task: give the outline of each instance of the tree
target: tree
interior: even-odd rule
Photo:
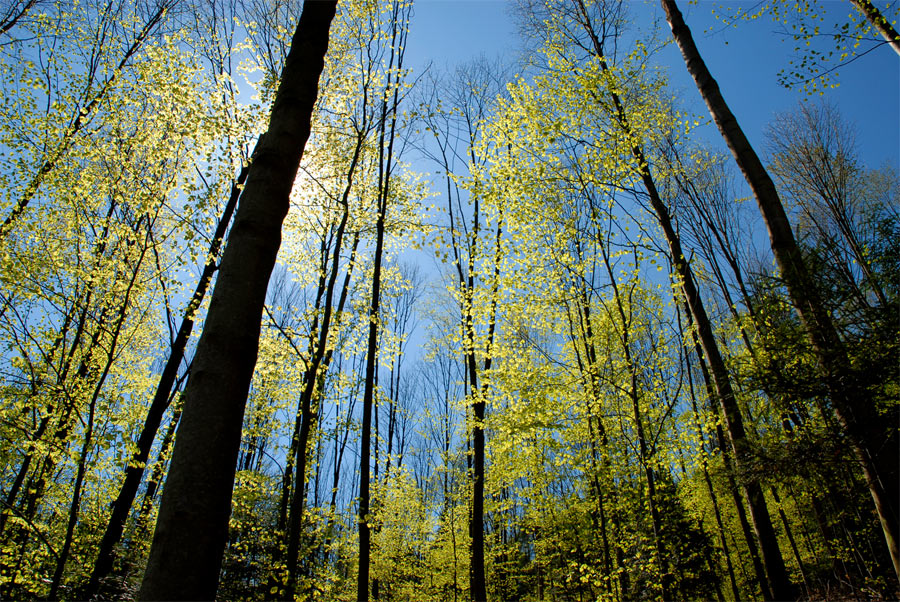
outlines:
[[[576,77],[589,78],[595,86],[590,93],[601,114],[619,136],[617,142],[623,156],[618,159],[640,184],[646,192],[652,210],[662,230],[679,283],[685,294],[707,357],[738,468],[749,463],[749,445],[730,376],[723,360],[679,236],[674,228],[669,208],[663,201],[652,173],[654,162],[645,149],[659,133],[676,129],[651,93],[653,82],[646,80],[640,63],[647,52],[641,47],[626,59],[614,62],[605,55],[605,46],[618,47],[618,23],[620,8],[605,3],[589,4],[576,0],[566,10],[550,17],[550,43],[561,44],[560,40],[571,40],[572,50],[558,58],[551,54],[549,68],[579,87],[585,85]],[[743,485],[775,600],[791,598],[791,587],[762,491],[758,483],[751,480]],[[573,144],[588,146],[593,153],[598,147],[616,153],[616,145],[593,140],[585,142],[583,137]],[[591,184],[590,175],[581,178],[583,188]],[[567,127],[558,127],[561,136],[566,137]],[[574,68],[578,74],[570,79],[567,73]],[[662,596],[668,596],[664,582]],[[641,115],[637,120],[631,114]]]
[[[46,151],[36,158],[35,173],[28,175],[28,182],[19,193],[12,209],[0,224],[0,240],[8,235],[15,222],[32,201],[49,174],[55,170],[74,144],[77,137],[101,108],[107,97],[115,87],[124,70],[128,67],[150,37],[158,31],[168,12],[175,4],[170,0],[162,0],[154,5],[148,17],[138,29],[121,20],[112,3],[97,11],[97,39],[102,40],[108,37],[121,42],[122,48],[97,47],[79,90],[74,95],[74,106],[63,106],[71,115],[63,118],[63,125],[45,147]],[[57,95],[64,99],[72,92],[68,90],[47,90],[48,94]],[[20,15],[33,7],[32,3],[23,8]],[[15,17],[7,26],[13,26],[19,17]]]
[[[884,39],[899,56],[900,54],[900,36],[886,16],[884,16],[870,0],[850,0],[854,6],[866,19]]]
[[[828,256],[828,262],[843,275],[843,279],[861,309],[887,308],[889,304],[884,288],[868,254],[878,233],[862,230],[860,223],[878,209],[872,201],[865,172],[857,162],[853,135],[835,108],[828,104],[815,105],[804,103],[791,114],[779,115],[769,129],[769,146],[772,157],[771,171],[784,197],[795,206],[799,216],[800,238],[812,237]]]
[[[721,156],[701,145],[692,106],[671,91],[657,51],[665,41],[629,18],[627,3],[601,0],[522,1],[528,54],[515,77],[484,59],[442,75],[407,68],[416,49],[410,4],[392,0],[354,0],[335,6],[279,0],[200,0],[168,10],[126,63],[115,69],[160,3],[72,4],[72,0],[7,0],[0,13],[0,222],[9,214],[104,82],[111,82],[0,239],[0,598],[134,598],[150,558],[142,596],[243,599],[633,600],[774,598],[767,568],[781,596],[891,598],[897,583],[867,485],[815,347],[768,250],[755,250],[762,226]],[[896,169],[866,169],[838,116],[813,103],[774,120],[766,160],[816,295],[843,349],[846,380],[872,410],[860,428],[869,450],[896,449],[900,216]],[[896,469],[896,456],[876,458],[880,477]],[[861,15],[842,41],[868,30]],[[774,0],[753,10],[787,10],[788,3]],[[409,155],[413,143],[434,171]]]
[[[111,505],[112,510],[106,530],[100,544],[90,581],[84,593],[86,599],[94,598],[101,585],[101,581],[107,577],[113,568],[114,549],[121,539],[125,524],[139,487],[156,435],[173,397],[173,391],[194,325],[194,317],[199,310],[217,267],[217,260],[222,242],[234,211],[249,168],[249,162],[235,180],[229,198],[214,234],[205,265],[181,322],[148,409],[146,418],[136,445],[136,450],[126,465],[125,478],[118,494]]]
[[[306,3],[292,41],[273,106],[268,129],[260,142],[222,259],[206,322],[195,355],[192,373],[185,390],[185,406],[164,491],[149,560],[139,595],[141,599],[213,599],[224,547],[245,401],[255,360],[265,292],[279,246],[281,224],[287,212],[288,198],[310,130],[310,120],[316,99],[318,83],[328,45],[328,31],[336,9],[336,1]]]
[[[369,598],[369,582],[371,545],[370,486],[371,438],[372,415],[376,381],[378,334],[381,319],[380,308],[380,296],[385,229],[394,165],[394,149],[407,26],[410,15],[410,6],[395,0],[391,5],[391,43],[387,68],[385,91],[383,92],[378,132],[378,148],[376,200],[376,238],[373,259],[371,296],[368,317],[369,322],[364,382],[360,464],[360,479],[358,521],[359,535],[359,564],[357,580],[357,601],[367,602]]]
[[[7,369],[17,364],[32,381],[26,390],[6,389],[3,396],[4,423],[14,425],[16,433],[4,445],[17,445],[22,453],[3,454],[5,466],[13,473],[5,483],[0,528],[4,536],[2,564],[6,576],[3,595],[48,596],[64,595],[83,584],[101,512],[92,512],[98,499],[115,495],[98,475],[110,474],[119,458],[118,444],[129,436],[135,404],[145,397],[157,333],[153,320],[156,297],[167,287],[160,263],[178,260],[166,244],[184,235],[183,224],[190,223],[203,210],[186,211],[175,221],[171,209],[183,165],[206,145],[206,132],[198,114],[202,105],[194,62],[175,46],[164,48],[151,38],[140,46],[138,65],[130,64],[120,69],[89,122],[41,182],[40,211],[23,213],[4,241],[4,275],[27,269],[34,277],[14,284],[16,292],[9,298],[11,282],[5,280],[3,297],[14,302],[3,320],[3,340],[20,340],[14,355],[3,358]],[[118,53],[118,44],[131,44],[132,25],[141,21],[126,8],[114,13],[86,7],[84,13],[43,30],[48,36],[28,40],[27,28],[36,25],[27,19],[14,30],[26,40],[9,45],[24,58],[47,52],[56,57],[39,64],[28,63],[19,74],[43,72],[48,85],[15,93],[3,83],[10,105],[24,111],[15,119],[24,127],[12,127],[4,120],[4,145],[23,135],[53,143],[58,115],[51,111],[43,119],[25,110],[41,94],[61,112],[71,109],[56,101],[72,94],[83,73],[67,81],[65,74],[87,55],[104,65],[102,57]],[[89,23],[107,32],[89,44],[82,36],[91,31]],[[29,148],[23,147],[16,163],[27,173]],[[181,95],[186,104],[172,104],[159,90]],[[49,16],[43,10],[34,16],[45,23]],[[71,475],[72,483],[63,485],[60,475]],[[12,185],[8,199],[23,191]],[[45,585],[35,575],[50,576]],[[184,243],[184,253],[195,245]]]
[[[786,88],[799,87],[808,93],[818,92],[837,87],[838,68],[850,64],[882,46],[887,45],[900,55],[900,35],[895,29],[897,10],[888,3],[883,14],[871,0],[848,0],[856,10],[826,29],[827,23],[836,10],[844,10],[844,4],[823,3],[818,0],[801,0],[793,2],[776,0],[749,7],[726,8],[723,14],[716,15],[730,25],[742,20],[755,20],[765,16],[783,27],[779,32],[795,42],[795,57],[790,60],[790,66],[779,71],[778,82]]]
[[[485,157],[477,147],[483,143],[481,130],[499,90],[502,74],[497,66],[481,61],[460,68],[448,90],[453,102],[449,109],[430,111],[424,116],[426,130],[433,133],[437,147],[434,151],[426,145],[425,151],[444,173],[449,232],[438,239],[440,245],[449,247],[447,258],[455,269],[455,287],[461,315],[459,334],[462,344],[465,379],[472,410],[471,423],[471,453],[472,499],[469,528],[471,540],[470,554],[469,595],[474,602],[487,600],[484,535],[485,439],[484,423],[488,386],[484,379],[492,367],[501,268],[503,219],[501,208],[492,216],[485,209],[490,202],[502,207],[502,199],[488,199],[485,194],[486,188],[473,174],[484,165]],[[495,223],[485,234],[485,228],[493,216]],[[467,181],[460,183],[457,178],[468,175]],[[482,287],[487,289],[484,298],[479,294]],[[440,89],[435,81],[435,90]]]
[[[866,478],[893,562],[896,576],[900,579],[900,527],[897,510],[898,479],[885,464],[894,461],[893,453],[872,449],[866,432],[877,424],[876,410],[849,369],[846,352],[805,265],[775,186],[734,117],[700,55],[674,0],[661,0],[667,19],[690,72],[715,121],[753,192],[767,226],[774,254],[795,307],[803,322],[814,349],[834,406],[834,412]]]

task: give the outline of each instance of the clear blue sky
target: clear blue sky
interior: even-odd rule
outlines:
[[[805,95],[799,91],[786,90],[776,83],[779,70],[788,66],[794,47],[794,42],[776,33],[777,25],[768,19],[742,23],[736,28],[724,27],[711,13],[721,2],[701,1],[692,5],[682,0],[679,4],[701,52],[733,111],[759,153],[764,153],[764,128],[776,113],[791,110]],[[437,67],[452,66],[483,54],[489,57],[517,53],[519,46],[515,25],[509,12],[509,3],[503,0],[416,0],[408,47],[409,64],[416,68],[432,60]],[[890,48],[883,46],[839,70],[840,88],[826,92],[826,97],[838,106],[846,120],[854,124],[858,134],[858,149],[861,160],[871,168],[888,162],[900,168],[900,58]],[[667,65],[672,89],[678,93],[684,105],[704,116],[708,114],[676,48],[670,45],[659,57]],[[653,0],[631,0],[630,4],[636,27],[646,30],[653,27],[654,18],[669,33],[658,2]],[[825,0],[824,4],[829,12],[826,25],[844,19],[853,9],[847,1]],[[711,125],[705,135],[711,142],[717,134]],[[756,1],[740,3],[746,6],[755,5]],[[883,7],[886,3],[876,0],[876,5]]]

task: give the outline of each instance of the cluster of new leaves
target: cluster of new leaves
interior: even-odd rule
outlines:
[[[0,141],[3,151],[2,293],[5,308],[0,326],[3,349],[2,440],[2,562],[4,597],[67,596],[90,577],[98,539],[106,527],[110,500],[116,498],[123,469],[133,464],[134,444],[157,384],[158,357],[165,360],[186,304],[195,263],[206,261],[208,237],[245,142],[234,135],[250,126],[254,109],[238,116],[229,72],[216,72],[188,49],[205,30],[177,32],[175,24],[189,17],[167,1],[136,6],[125,3],[29,3],[20,19],[4,33]],[[128,546],[140,557],[147,530]]]
[[[828,3],[817,0],[788,1],[784,0],[769,0],[754,5],[748,9],[727,7],[718,9],[717,15],[729,25],[768,17],[781,28],[780,33],[794,41],[794,56],[780,72],[778,78],[779,83],[787,88],[799,87],[809,94],[823,94],[826,90],[839,87],[839,68],[846,66],[885,44],[900,48],[900,40],[894,30],[900,13],[889,4],[885,13],[880,12],[870,0],[853,0],[838,10]]]

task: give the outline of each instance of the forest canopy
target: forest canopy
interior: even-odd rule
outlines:
[[[832,32],[817,0],[769,2],[717,13],[728,27],[771,18],[799,53],[771,73],[797,93],[792,107],[773,107],[762,144],[752,144],[707,65],[675,0],[660,0],[664,22],[641,22],[646,13],[620,0],[518,0],[509,6],[519,34],[520,54],[437,68],[409,52],[417,5],[408,0],[1,0],[0,15],[0,598],[6,600],[604,600],[885,600],[900,597],[900,176],[893,156],[873,165],[854,124],[863,119],[829,97],[838,77],[869,52],[900,56],[899,8],[852,0]],[[674,67],[691,76],[699,98],[675,89]]]

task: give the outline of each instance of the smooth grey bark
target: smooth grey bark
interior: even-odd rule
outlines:
[[[289,209],[289,196],[311,128],[311,120],[328,43],[330,25],[336,11],[336,0],[305,2],[277,91],[268,129],[259,144],[228,241],[185,393],[185,404],[162,499],[146,572],[137,598],[141,600],[214,600],[226,541],[245,404],[257,356],[262,312],[269,280],[280,244],[282,223]]]
[[[900,580],[900,522],[898,518],[900,486],[896,472],[896,450],[889,446],[881,450],[869,431],[878,427],[878,417],[870,396],[850,369],[845,348],[827,311],[803,259],[774,183],[737,122],[701,56],[674,0],[661,0],[675,40],[681,51],[688,69],[716,124],[753,192],[767,227],[773,252],[789,294],[804,326],[818,361],[820,374],[828,389],[835,415],[864,475],[879,518],[896,575]]]
[[[894,28],[890,21],[872,4],[871,0],[849,0],[865,17],[899,56],[900,54],[900,35]]]

